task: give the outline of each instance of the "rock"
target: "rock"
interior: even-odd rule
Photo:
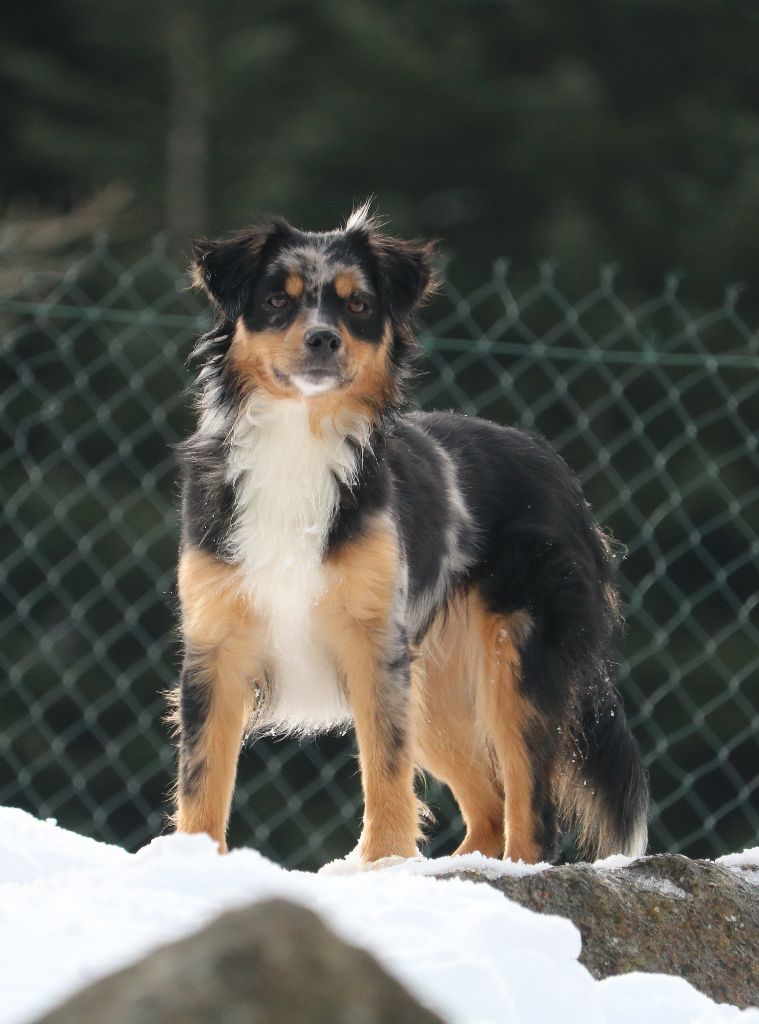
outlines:
[[[459,872],[457,876],[489,884],[529,909],[570,918],[580,930],[583,942],[581,960],[596,978],[636,971],[679,975],[716,1001],[745,1007],[759,1004],[759,871],[735,869],[678,855],[647,856],[620,868],[596,868],[587,864],[568,865],[525,876],[485,877],[474,872]]]
[[[366,952],[341,941],[311,911],[283,900],[271,900],[226,913],[192,936],[154,951],[136,964],[96,982],[41,1019],[37,1024],[102,1024],[105,1020],[128,1024],[324,1024],[442,1024],[439,1017],[425,1009]]]

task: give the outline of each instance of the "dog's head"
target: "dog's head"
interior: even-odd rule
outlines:
[[[364,205],[350,217],[345,228],[323,233],[303,232],[276,218],[222,241],[196,240],[193,281],[207,292],[227,326],[231,342],[223,358],[241,393],[262,393],[271,399],[286,398],[306,401],[330,398],[331,404],[346,402],[376,412],[394,400],[398,380],[413,344],[411,316],[434,287],[433,243],[406,241],[386,235]]]

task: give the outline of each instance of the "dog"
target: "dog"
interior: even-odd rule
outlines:
[[[434,244],[393,238],[365,204],[338,230],[308,233],[274,217],[223,241],[194,241],[193,281],[208,294],[217,314],[214,327],[197,343],[197,430],[180,446],[183,487],[178,585],[184,654],[175,712],[179,740],[175,822],[179,832],[208,832],[223,853],[238,756],[246,735],[316,734],[326,730],[356,728],[365,813],[358,851],[361,862],[417,855],[421,806],[413,789],[417,770],[428,772],[452,789],[467,830],[457,851],[531,862],[557,860],[562,827],[573,832],[581,856],[638,855],[646,850],[647,779],[611,675],[612,640],[619,619],[610,541],[594,522],[575,476],[544,441],[515,429],[450,412],[402,412],[405,386],[415,353],[414,313],[435,288]]]

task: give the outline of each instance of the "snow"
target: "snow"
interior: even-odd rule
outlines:
[[[646,890],[661,895],[668,896],[679,899],[687,900],[692,898],[690,894],[668,879],[659,879],[648,877],[648,878],[636,878],[636,888],[640,890]]]
[[[422,1001],[452,1024],[525,1024],[561,1020],[565,1024],[709,1024],[725,1021],[759,1024],[759,1012],[716,1004],[678,977],[634,973],[597,982],[578,961],[581,944],[578,929],[567,919],[532,913],[488,886],[461,879],[436,877],[450,870],[474,871],[487,877],[550,870],[547,866],[507,865],[475,854],[457,859],[392,861],[365,869],[350,860],[329,865],[318,874],[287,871],[246,848],[220,858],[211,840],[203,836],[165,836],[134,855],[79,836],[12,808],[0,808],[0,1024],[28,1023],[85,984],[135,960],[162,944],[194,931],[225,909],[278,895],[312,908],[342,937],[369,950]]]
[[[417,876],[435,877],[448,875],[454,872],[472,872],[493,881],[503,877],[520,877],[537,874],[549,869],[552,866],[546,863],[526,864],[522,861],[515,862],[498,860],[486,857],[479,853],[470,853],[454,857],[450,856],[431,859],[420,856],[410,859],[399,857],[389,858],[371,865],[359,865],[352,854],[341,860],[334,861],[321,868],[319,874],[346,875],[376,870],[380,870],[384,873],[411,873]]]
[[[739,1021],[744,1024],[759,1020],[759,1010],[752,1009],[740,1011],[722,1004],[718,1006],[710,1001],[704,1002],[705,997],[682,978],[664,975],[649,975],[632,972],[607,979],[600,983],[602,1010],[606,1020],[628,1022],[668,1021],[672,1024],[709,1024],[713,1021]]]
[[[716,864],[729,868],[739,874],[742,879],[754,885],[759,885],[759,847],[753,847],[742,852],[726,855],[717,859]]]
[[[736,853],[723,856],[717,858],[716,863],[726,867],[742,867],[759,869],[759,846],[744,850],[742,853]]]

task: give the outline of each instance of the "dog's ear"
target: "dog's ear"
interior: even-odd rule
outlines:
[[[435,242],[408,241],[389,236],[374,235],[370,240],[392,312],[400,320],[407,318],[437,289],[438,283],[434,262],[436,250]]]
[[[266,223],[243,231],[224,241],[213,241],[203,238],[193,240],[194,259],[190,269],[194,285],[203,289],[229,320],[236,320],[244,310],[250,298],[259,268],[265,253],[277,235],[283,232],[288,226],[283,222],[272,220]]]
[[[436,243],[417,240],[408,241],[384,234],[384,220],[373,211],[371,197],[353,210],[346,223],[345,230],[347,234],[357,236],[369,249],[376,263],[380,280],[393,315],[398,320],[405,320],[439,287],[439,281],[435,267]]]
[[[435,246],[432,242],[408,241],[386,236],[380,236],[373,239],[374,247],[385,283],[391,307],[395,315],[402,319],[413,313],[434,290],[436,283],[433,261]]]

